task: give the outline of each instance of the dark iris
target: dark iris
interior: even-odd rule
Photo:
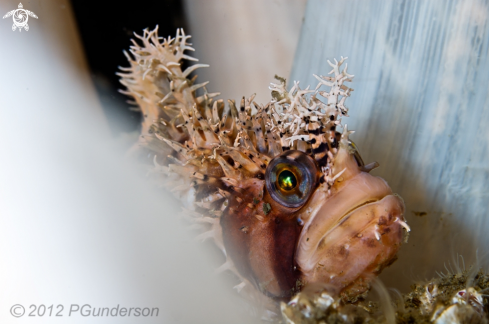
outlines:
[[[284,170],[279,174],[278,179],[278,183],[280,188],[284,190],[289,191],[293,189],[297,186],[297,179],[294,173],[288,170]]]

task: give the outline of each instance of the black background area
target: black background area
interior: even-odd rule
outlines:
[[[116,136],[123,132],[138,131],[141,118],[140,113],[129,110],[130,105],[125,102],[130,98],[116,91],[124,87],[119,82],[119,78],[115,73],[119,71],[118,66],[126,67],[129,65],[123,51],[128,49],[131,44],[130,39],[134,37],[133,32],[142,35],[144,28],[154,29],[157,24],[159,28],[159,35],[165,37],[174,36],[177,28],[183,27],[188,35],[185,22],[182,1],[178,0],[149,1],[145,0],[127,2],[118,1],[71,0],[72,5],[91,73],[92,78],[108,121],[112,134]]]

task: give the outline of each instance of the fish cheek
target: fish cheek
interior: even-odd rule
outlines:
[[[289,297],[296,292],[297,284],[300,274],[295,265],[294,259],[296,246],[302,227],[297,221],[297,209],[289,209],[277,204],[266,192],[262,200],[254,204],[253,201],[256,191],[250,188],[240,195],[241,201],[232,199],[221,219],[221,224],[225,248],[240,274],[253,283],[256,287],[269,296],[278,299]]]

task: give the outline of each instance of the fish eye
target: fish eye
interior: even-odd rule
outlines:
[[[317,166],[313,159],[308,155],[300,151],[294,150],[290,150],[272,159],[268,165],[265,176],[267,190],[273,199],[285,207],[295,208],[300,207],[306,203],[312,193],[318,182],[318,171]]]
[[[285,169],[279,173],[279,175],[277,179],[279,188],[286,191],[288,191],[292,190],[296,187],[297,183],[297,176],[291,171]]]

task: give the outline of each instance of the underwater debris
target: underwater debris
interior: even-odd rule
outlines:
[[[392,323],[385,310],[387,303],[395,309],[395,323],[402,324],[426,324],[430,323],[441,324],[485,324],[489,322],[489,274],[481,269],[476,272],[474,268],[455,273],[448,273],[422,284],[413,284],[411,291],[394,302],[385,300],[381,303],[363,298],[352,304],[344,301],[339,297],[334,298],[323,290],[313,293],[309,292],[302,292],[295,296],[287,303],[283,302],[280,307],[285,323],[292,324],[339,323]]]

